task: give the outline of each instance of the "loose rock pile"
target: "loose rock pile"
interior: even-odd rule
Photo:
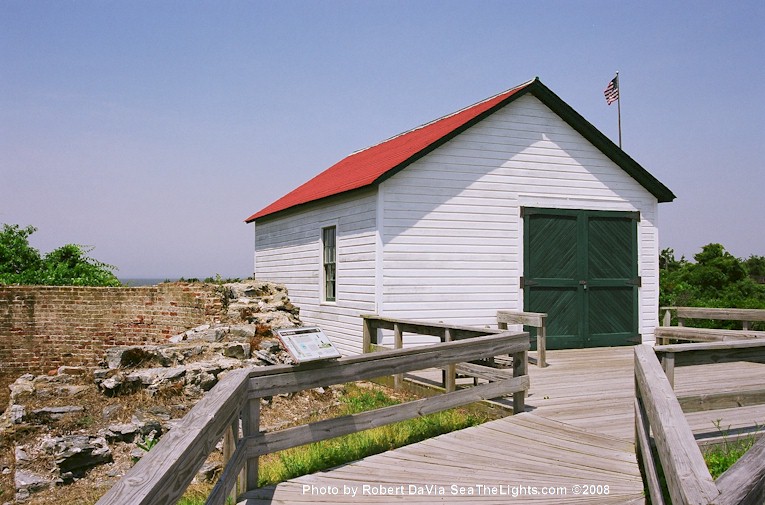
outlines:
[[[234,324],[203,325],[172,337],[167,345],[116,347],[108,350],[101,365],[94,369],[65,366],[47,375],[23,375],[11,385],[10,405],[0,419],[0,437],[15,440],[13,453],[15,464],[4,467],[0,458],[0,470],[5,476],[13,472],[16,502],[28,500],[32,494],[82,478],[94,468],[108,465],[107,477],[118,478],[185,414],[208,391],[230,370],[246,366],[266,366],[293,362],[290,357],[271,336],[271,328],[299,325],[298,309],[291,304],[283,287],[269,283],[252,282],[223,285],[230,293],[229,314]],[[205,465],[204,475],[214,474],[215,466]],[[22,438],[18,433],[35,433]]]

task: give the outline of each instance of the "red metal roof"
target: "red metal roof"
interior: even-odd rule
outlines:
[[[407,165],[429,151],[429,148],[439,145],[485,113],[491,113],[495,107],[499,108],[504,105],[504,101],[517,94],[537,80],[532,80],[456,112],[391,138],[371,147],[355,152],[319,174],[315,177],[246,219],[248,223],[260,218],[300,205],[345,192],[375,184],[388,173]]]

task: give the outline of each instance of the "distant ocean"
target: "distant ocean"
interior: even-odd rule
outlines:
[[[175,281],[179,279],[175,278],[120,278],[119,280],[126,286],[134,287],[141,286],[150,286],[158,284],[163,282],[170,281]]]

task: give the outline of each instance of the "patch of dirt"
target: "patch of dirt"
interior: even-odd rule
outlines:
[[[31,444],[42,436],[58,436],[80,434],[95,434],[111,425],[130,422],[135,410],[169,413],[171,419],[181,419],[199,398],[184,397],[182,389],[163,395],[150,396],[145,390],[129,395],[112,397],[105,397],[90,381],[92,386],[69,397],[35,398],[26,403],[27,412],[44,407],[73,405],[84,406],[83,412],[67,414],[58,419],[40,417],[34,424],[13,425],[0,439],[0,469],[8,469],[4,475],[0,475],[0,503],[13,502],[15,491],[12,478],[15,465],[14,446]],[[56,486],[48,490],[33,494],[25,503],[33,505],[83,505],[95,503],[134,463],[131,453],[138,446],[134,443],[109,443],[115,461],[90,469],[84,478],[76,479],[72,484]],[[336,416],[340,408],[343,386],[333,386],[293,394],[276,396],[261,403],[261,429],[269,431],[278,430],[316,420]],[[35,460],[29,469],[38,473],[54,478],[51,459],[43,457]],[[213,452],[207,463],[221,462],[222,457],[219,452]],[[370,383],[362,383],[362,387],[376,388],[381,387]],[[87,384],[89,377],[83,377],[78,383]],[[104,412],[111,412],[108,419],[104,417]]]

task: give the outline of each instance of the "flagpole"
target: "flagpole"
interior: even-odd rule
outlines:
[[[618,121],[618,128],[619,148],[622,149],[622,141],[621,118],[620,106],[621,102],[621,88],[619,80],[619,73],[617,70],[616,75],[616,80],[618,92],[619,93],[617,101]]]

